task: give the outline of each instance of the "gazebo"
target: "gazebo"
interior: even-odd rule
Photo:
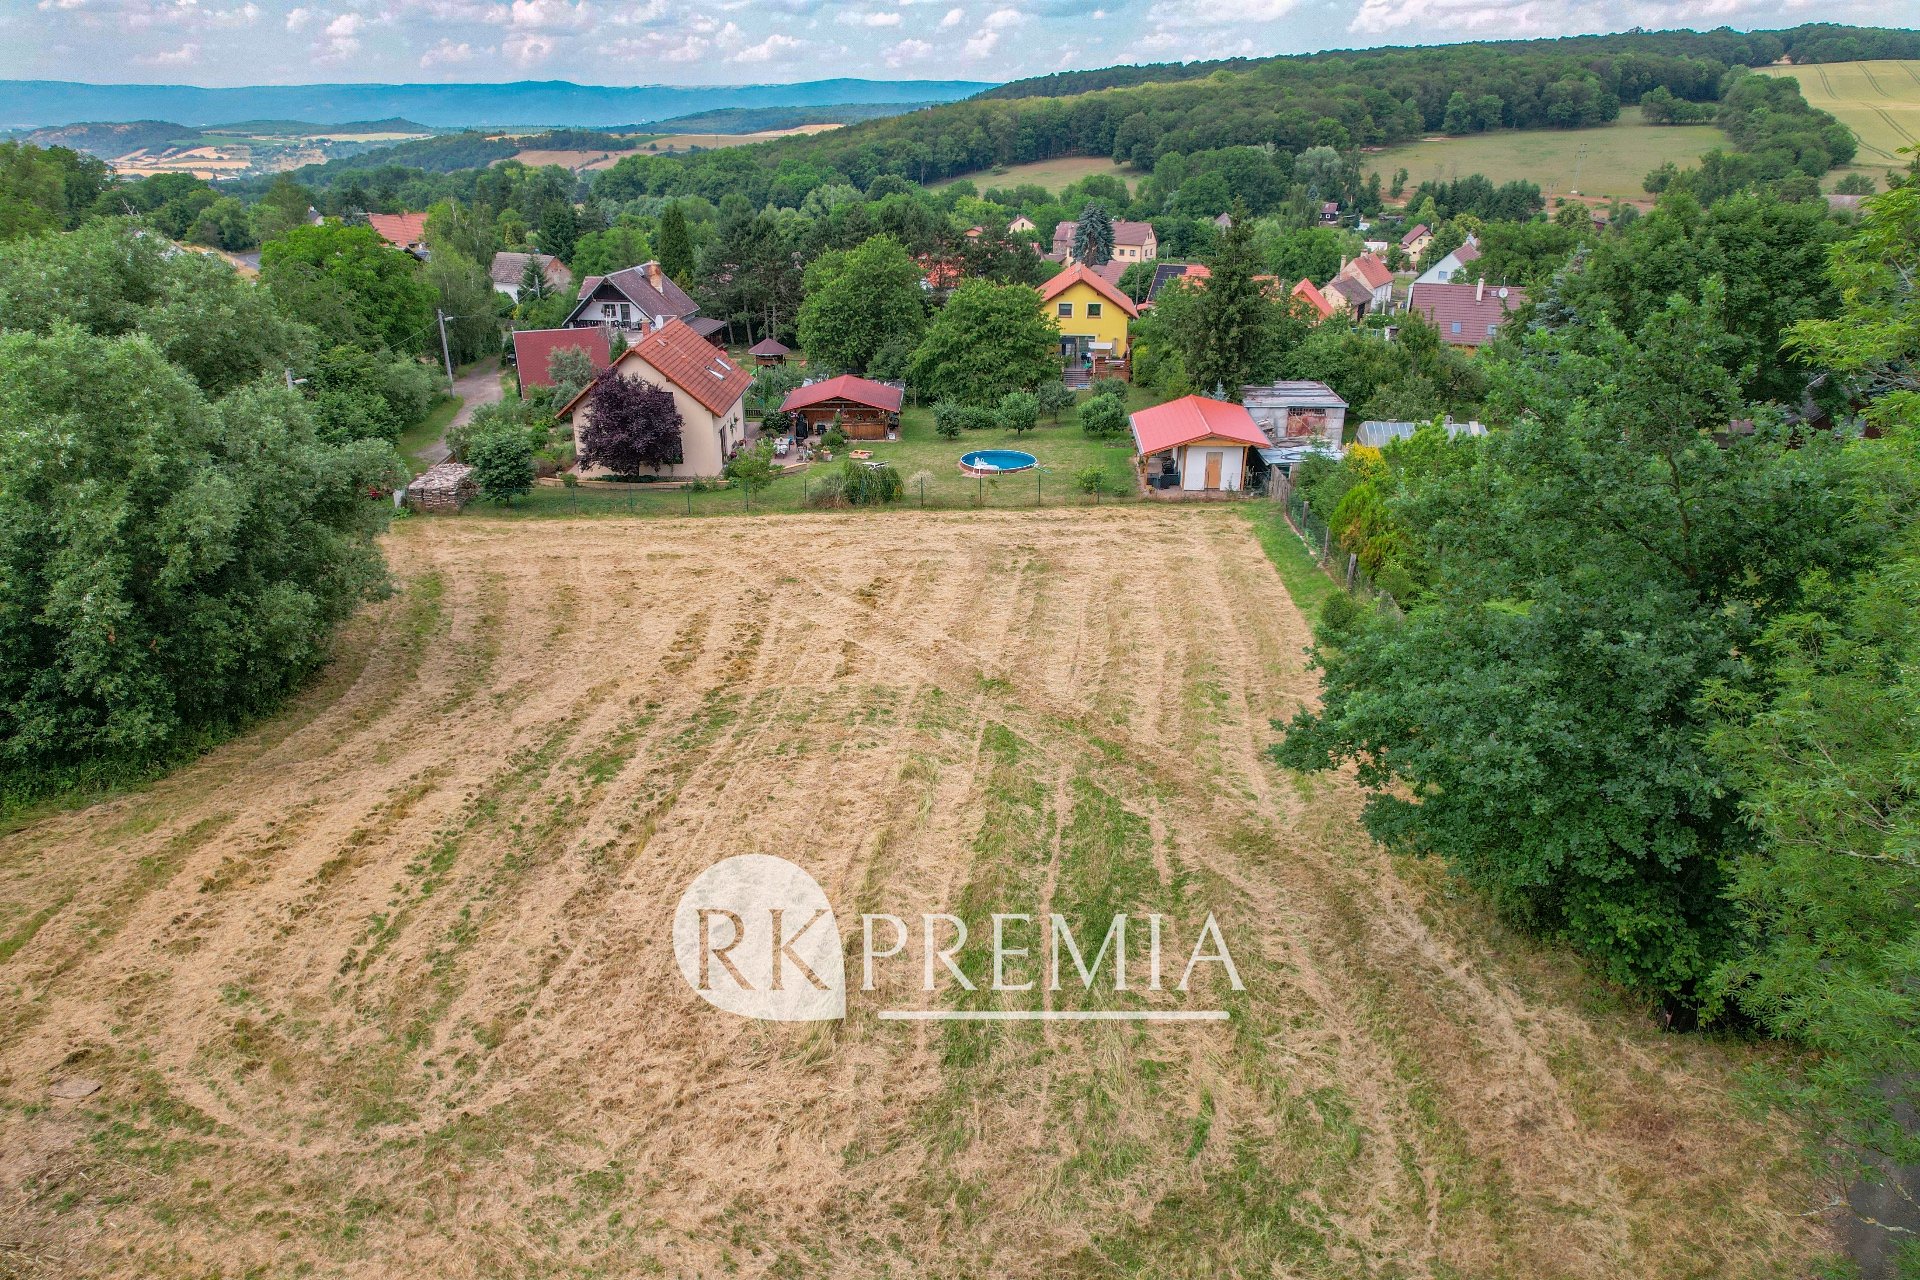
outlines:
[[[747,353],[753,357],[756,366],[766,367],[784,364],[790,350],[774,338],[769,337],[752,346]]]

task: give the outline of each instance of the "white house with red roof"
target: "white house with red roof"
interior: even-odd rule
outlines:
[[[1457,282],[1466,275],[1465,268],[1480,257],[1477,241],[1470,235],[1465,242],[1425,268],[1415,280],[1414,284],[1444,284]]]
[[[1133,263],[1154,260],[1157,256],[1157,237],[1150,223],[1113,219],[1113,245],[1112,260],[1121,264],[1122,268]],[[1053,250],[1050,256],[1071,266],[1076,262],[1071,249],[1079,226],[1078,220],[1064,220],[1057,223],[1053,233]]]
[[[1136,450],[1150,485],[1159,489],[1176,487],[1185,492],[1238,492],[1245,486],[1247,475],[1247,450],[1265,447],[1269,440],[1242,405],[1192,394],[1180,399],[1138,411],[1129,417]]]
[[[670,391],[681,417],[682,461],[659,470],[659,475],[683,478],[719,476],[729,455],[747,439],[743,400],[753,376],[682,321],[673,318],[638,337],[609,367],[614,375],[638,379]],[[558,411],[557,417],[571,420],[577,449],[591,419],[591,384]],[[581,469],[583,478],[606,475],[605,468]]]
[[[565,322],[567,327],[597,326],[633,330],[654,327],[669,319],[681,319],[699,336],[710,341],[714,334],[725,327],[723,322],[699,316],[699,305],[665,272],[657,261],[650,261],[604,276],[588,275],[581,282],[575,307]]]
[[[367,215],[369,224],[373,230],[394,246],[417,256],[424,256],[426,213],[392,214],[371,213]]]
[[[1304,277],[1295,284],[1290,292],[1291,297],[1300,301],[1312,314],[1312,319],[1315,323],[1332,317],[1337,308],[1309,278]]]

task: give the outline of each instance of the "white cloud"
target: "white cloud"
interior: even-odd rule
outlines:
[[[1164,29],[1187,30],[1198,27],[1232,26],[1243,30],[1249,24],[1270,23],[1285,17],[1297,7],[1298,0],[1177,0],[1177,2],[1156,4],[1149,16],[1149,25],[1163,29],[1156,35],[1164,35]],[[1425,3],[1427,0],[1384,0],[1385,3]],[[1142,47],[1147,46],[1153,37],[1141,40]],[[1383,0],[1363,0],[1365,4]],[[1219,56],[1210,51],[1204,56]]]
[[[304,7],[297,7],[288,11],[285,17],[285,25],[288,31],[298,32],[304,29],[316,16],[312,10]]]
[[[968,39],[965,45],[965,52],[970,57],[979,58],[990,54],[999,43],[1000,36],[998,31],[981,29]]]
[[[199,45],[189,42],[170,50],[164,50],[136,58],[135,61],[143,65],[160,67],[189,65],[196,61],[199,51]]]
[[[356,35],[362,27],[364,20],[358,13],[346,13],[333,17],[324,30],[324,34],[331,38],[338,39]]]
[[[946,30],[958,27],[964,21],[965,15],[964,9],[956,7],[948,10],[938,25],[939,29]]]
[[[897,12],[890,11],[868,12],[842,11],[837,19],[842,24],[876,28],[897,27],[902,23],[902,16]]]
[[[512,29],[522,31],[575,31],[587,29],[594,25],[594,15],[586,0],[571,4],[564,0],[513,0],[506,12],[506,22]]]
[[[548,36],[535,33],[517,32],[506,37],[501,43],[502,52],[520,66],[525,67],[542,62],[552,55],[556,47],[556,41]]]
[[[1026,21],[1026,15],[1012,8],[1002,8],[989,13],[982,22],[982,28],[990,30],[1002,30],[1019,24]]]
[[[758,44],[742,49],[728,57],[727,61],[737,63],[761,63],[770,61],[782,54],[800,47],[802,42],[792,37],[776,33]]]
[[[901,41],[887,50],[884,55],[885,64],[891,68],[897,68],[905,64],[922,60],[933,52],[934,46],[927,41],[909,38]]]
[[[471,44],[467,42],[456,43],[449,39],[444,39],[421,56],[418,64],[423,70],[436,65],[459,64],[472,61],[477,55]]]

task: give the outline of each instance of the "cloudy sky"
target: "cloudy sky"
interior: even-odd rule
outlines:
[[[1504,0],[0,0],[0,78],[228,85],[323,82],[486,82],[547,78],[608,85],[758,83],[832,78],[1003,80],[1060,69],[1362,46],[1585,33],[1630,27],[1772,27],[1814,20],[1909,25],[1920,22],[1920,0]]]

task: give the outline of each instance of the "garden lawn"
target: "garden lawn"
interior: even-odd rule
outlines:
[[[952,509],[980,506],[1007,508],[1092,504],[1096,499],[1079,491],[1076,479],[1085,468],[1098,467],[1103,475],[1100,502],[1135,499],[1134,458],[1130,436],[1109,443],[1091,439],[1078,426],[1078,404],[1055,424],[1047,421],[1024,436],[998,430],[967,432],[951,441],[936,434],[930,407],[910,407],[903,412],[900,440],[850,442],[849,448],[864,449],[898,469],[908,489],[898,506]],[[729,486],[702,492],[666,486],[618,484],[589,480],[571,488],[544,484],[506,508],[480,501],[468,509],[470,513],[508,517],[593,515],[735,515],[748,513],[749,499],[742,490]],[[846,453],[837,450],[834,458],[783,476],[749,500],[752,513],[793,512],[805,509],[805,490],[841,464]],[[957,463],[963,453],[988,448],[1021,449],[1038,458],[1038,469],[980,481],[962,474]],[[1128,387],[1129,412],[1160,402],[1155,393],[1132,386]]]

